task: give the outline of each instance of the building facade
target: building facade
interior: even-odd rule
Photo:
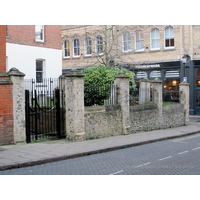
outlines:
[[[200,114],[200,25],[116,25],[112,26],[86,25],[74,26],[62,25],[63,56],[62,70],[63,74],[72,69],[82,69],[85,67],[108,63],[113,66],[124,67],[135,72],[135,80],[138,85],[142,78],[147,78],[151,80],[157,77],[163,81],[163,91],[175,92],[178,91],[179,83],[186,79],[190,86],[190,114]],[[163,101],[165,98],[163,94]]]
[[[39,84],[43,78],[55,78],[59,77],[62,73],[62,65],[61,30],[61,25],[7,25],[6,34],[6,53],[7,65],[6,70],[9,71],[13,67],[17,68],[22,72],[26,74],[25,79],[29,79],[34,78]]]

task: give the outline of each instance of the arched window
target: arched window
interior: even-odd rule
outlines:
[[[165,48],[174,47],[174,31],[173,27],[170,26],[166,28],[165,31]]]
[[[67,40],[63,42],[64,58],[69,57],[70,57],[70,45],[69,40]]]
[[[143,51],[144,49],[144,39],[143,32],[141,31],[137,31],[135,34],[135,47],[136,51]]]
[[[84,43],[85,51],[85,55],[91,55],[92,53],[92,42],[90,37],[86,37]]]
[[[100,54],[103,53],[103,40],[102,35],[101,37],[100,35],[96,37],[95,40],[95,52],[96,54]]]
[[[160,34],[159,29],[156,28],[152,30],[150,35],[151,39],[151,49],[160,49]]]
[[[124,34],[123,32],[123,51],[126,52],[131,51],[131,37],[129,32],[127,30]]]
[[[75,39],[73,42],[73,56],[76,57],[80,55],[80,48],[79,43],[79,39]]]

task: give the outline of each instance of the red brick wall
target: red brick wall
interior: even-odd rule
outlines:
[[[5,144],[12,143],[14,142],[13,127],[13,103],[12,86],[14,85],[1,85],[0,83],[0,144]]]
[[[14,142],[13,127],[13,99],[12,88],[13,86],[7,78],[5,72],[6,74],[6,25],[0,25],[0,144],[5,144],[12,143]]]
[[[5,74],[6,70],[6,25],[0,25],[0,72],[4,72]]]
[[[35,25],[7,25],[7,33],[8,39],[7,37],[7,42],[12,43],[18,44],[35,46],[42,47],[58,49],[61,49],[62,45],[61,44],[61,25],[45,25],[44,28],[44,43],[35,42]]]

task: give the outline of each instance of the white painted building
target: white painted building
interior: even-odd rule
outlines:
[[[14,67],[16,68],[25,74],[25,79],[36,79],[36,82],[41,83],[43,78],[58,78],[62,73],[62,60],[61,37],[61,26],[55,25],[7,25],[7,40],[6,47],[7,67],[7,71]]]

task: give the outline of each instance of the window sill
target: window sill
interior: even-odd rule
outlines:
[[[79,56],[73,56],[73,59],[79,59],[81,57]]]
[[[130,53],[132,51],[130,50],[126,50],[128,51],[123,51],[123,53]]]
[[[157,52],[161,51],[161,49],[150,49],[150,52]]]
[[[70,59],[70,57],[63,57],[63,59]]]
[[[35,43],[41,43],[46,44],[46,42],[44,41],[39,41],[35,40]]]
[[[92,54],[87,54],[89,55],[84,55],[84,58],[91,57],[92,57]]]
[[[167,48],[166,47],[162,50],[165,51],[176,50],[176,48],[175,47],[171,47]]]
[[[145,53],[145,51],[143,50],[139,50],[137,51],[133,52],[135,53]]]

